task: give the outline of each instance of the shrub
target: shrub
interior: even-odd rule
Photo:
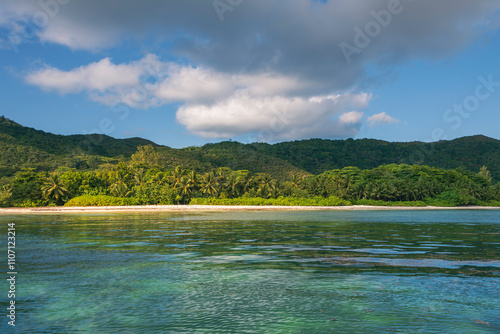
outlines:
[[[0,207],[6,207],[10,206],[11,198],[10,194],[9,194],[5,192],[0,192]]]
[[[473,205],[476,204],[476,199],[469,195],[456,189],[449,189],[432,198],[426,198],[425,201],[428,205],[436,206],[449,207],[469,205]]]
[[[73,206],[71,207],[80,206],[124,206],[137,205],[141,203],[137,199],[132,197],[126,198],[121,198],[112,196],[102,195],[98,195],[94,196],[90,195],[85,195],[76,197],[68,201],[64,206]]]
[[[15,207],[23,207],[27,208],[32,207],[40,207],[45,206],[47,205],[47,201],[41,200],[35,200],[27,199],[23,201],[24,202],[14,204]]]
[[[422,201],[390,201],[374,200],[363,199],[359,200],[353,201],[353,204],[357,205],[378,206],[394,206],[415,207],[424,207],[428,206],[428,204]]]
[[[242,197],[231,199],[209,198],[195,198],[191,200],[190,205],[237,205],[260,206],[347,206],[352,205],[351,202],[333,196],[327,198],[319,197],[309,198],[279,197],[275,199],[266,199],[258,197]]]
[[[176,203],[176,198],[177,194],[175,190],[167,186],[163,186],[158,184],[143,184],[145,185],[138,186],[134,188],[134,197],[138,200],[140,204],[147,205],[170,205]]]
[[[480,201],[476,203],[480,206],[485,206],[500,207],[500,201]]]

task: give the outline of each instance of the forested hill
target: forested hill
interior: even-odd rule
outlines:
[[[329,140],[315,139],[280,143],[272,145],[264,144],[252,144],[255,149],[266,154],[284,159],[294,165],[311,173],[316,174],[329,170],[351,166],[355,166],[364,169],[369,169],[386,164],[397,163],[425,165],[449,169],[462,167],[472,171],[478,171],[480,167],[486,165],[496,180],[500,180],[500,140],[478,135],[477,136],[465,137],[449,141],[441,141],[432,143],[412,142],[405,143],[366,139]]]
[[[395,143],[378,140],[366,139],[328,140],[316,139],[270,144],[259,143],[245,144],[229,141],[197,147],[174,149],[156,144],[148,140],[140,138],[118,139],[103,135],[73,135],[69,136],[57,135],[22,126],[4,117],[0,117],[0,176],[11,176],[15,171],[25,167],[32,167],[42,170],[49,170],[59,166],[65,166],[73,168],[94,168],[104,161],[110,163],[126,160],[136,151],[138,146],[149,145],[155,147],[161,157],[161,164],[166,168],[174,168],[178,165],[200,172],[205,172],[216,167],[228,167],[234,170],[248,170],[254,172],[265,172],[276,178],[288,177],[292,173],[304,173],[319,174],[325,171],[350,166],[355,166],[364,169],[370,169],[381,165],[394,163],[415,164],[446,168],[463,168],[477,173],[482,166],[487,166],[495,180],[500,181],[500,140],[479,136],[465,137],[454,140],[431,143],[412,142],[406,143]]]
[[[117,139],[104,135],[98,135],[94,134],[86,135],[72,135],[66,136],[53,134],[23,126],[2,116],[0,118],[0,143],[9,142],[14,142],[17,146],[28,147],[50,154],[57,155],[64,155],[74,153],[78,151],[84,151],[90,155],[97,155],[106,157],[129,156],[137,150],[137,146],[146,145],[150,145],[159,146],[148,140],[140,138],[121,139]]]

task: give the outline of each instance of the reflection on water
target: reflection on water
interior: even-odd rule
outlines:
[[[18,271],[18,332],[29,333],[487,333],[500,332],[500,241],[500,211],[372,211],[264,212],[112,214],[1,216],[0,222],[5,236],[7,223],[16,222]],[[9,332],[7,321],[1,321],[0,332]],[[4,311],[8,301],[2,293],[1,304]]]

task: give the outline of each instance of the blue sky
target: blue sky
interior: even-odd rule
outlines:
[[[495,1],[445,0],[441,1],[379,0],[373,1],[351,0],[323,1],[301,0],[260,0],[173,1],[91,0],[83,2],[61,0],[23,1],[5,0],[0,8],[1,114],[24,125],[59,134],[102,133],[119,138],[138,136],[172,147],[183,147],[230,139],[246,142],[263,141],[272,142],[314,138],[373,138],[394,141],[429,141],[481,134],[499,139],[500,112],[500,4]]]

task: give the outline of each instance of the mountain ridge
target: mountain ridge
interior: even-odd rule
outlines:
[[[77,168],[90,165],[77,164],[91,155],[105,161],[117,161],[129,159],[139,146],[151,145],[162,155],[165,168],[173,168],[177,165],[182,165],[197,171],[204,171],[219,167],[228,167],[234,170],[246,169],[255,172],[266,172],[275,177],[286,177],[290,174],[318,174],[328,170],[352,166],[367,169],[386,164],[396,163],[414,164],[445,168],[463,168],[477,172],[483,165],[487,166],[495,180],[500,180],[500,140],[482,135],[468,136],[450,140],[443,140],[429,143],[416,141],[410,142],[391,142],[378,139],[339,139],[335,140],[315,138],[270,144],[266,143],[257,143],[245,144],[233,141],[225,141],[177,149],[155,143],[149,140],[137,137],[121,139],[99,134],[58,135],[24,126],[2,116],[0,116],[0,177],[12,175],[14,171],[29,167],[49,170],[58,166]]]

